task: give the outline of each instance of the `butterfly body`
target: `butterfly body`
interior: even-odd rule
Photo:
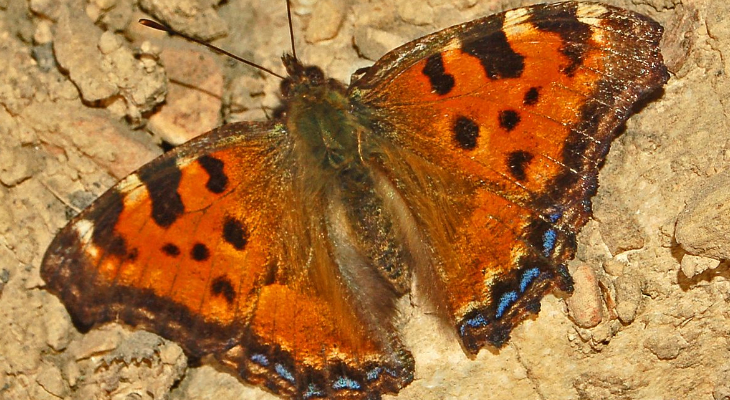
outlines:
[[[628,118],[633,103],[665,84],[668,77],[657,46],[663,29],[652,20],[632,12],[591,3],[568,2],[517,9],[456,26],[411,42],[388,54],[346,86],[288,55],[282,58],[289,75],[282,83],[283,106],[273,121],[228,124],[177,148],[124,179],[73,220],[56,237],[45,255],[41,272],[50,289],[61,298],[81,330],[112,320],[147,329],[177,341],[192,358],[211,355],[247,381],[288,397],[362,399],[398,392],[414,379],[414,363],[397,330],[396,301],[416,285],[456,333],[465,351],[475,354],[486,345],[503,346],[516,323],[539,311],[541,297],[555,289],[571,292],[572,281],[566,267],[576,250],[575,235],[590,216],[590,198],[595,193],[598,167],[609,147],[617,126]]]

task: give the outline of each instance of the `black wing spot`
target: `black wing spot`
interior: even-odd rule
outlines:
[[[272,284],[276,282],[277,281],[277,277],[279,270],[279,265],[276,263],[272,263],[267,266],[267,272],[265,276],[262,281],[261,280],[263,286],[267,286]]]
[[[243,250],[248,242],[249,234],[245,225],[240,221],[229,216],[224,223],[223,234],[224,239],[235,248],[239,250]]]
[[[509,132],[515,129],[521,120],[521,118],[518,112],[514,110],[504,110],[499,112],[499,116],[498,117],[500,126]]]
[[[539,95],[540,87],[531,87],[525,94],[523,100],[523,104],[531,106],[536,104],[539,100]]]
[[[225,276],[219,276],[214,279],[211,284],[211,293],[216,296],[223,296],[227,303],[232,304],[236,297],[236,293],[234,288],[230,280]]]
[[[179,247],[171,243],[166,243],[161,249],[163,252],[169,256],[174,257],[178,257],[176,256],[180,255],[180,251]]]
[[[127,261],[132,262],[136,261],[139,255],[139,252],[137,248],[132,248],[132,249],[128,251],[127,256],[126,254]]]
[[[205,261],[210,257],[210,253],[208,247],[201,243],[196,243],[193,247],[191,251],[191,256],[194,260],[199,261]]]
[[[206,184],[206,187],[210,192],[218,194],[224,191],[229,181],[227,176],[224,172],[224,162],[209,155],[205,155],[197,159],[197,161],[206,172],[208,174],[209,178]]]
[[[536,9],[532,15],[530,22],[538,29],[543,31],[557,33],[563,42],[559,50],[570,62],[561,68],[561,72],[568,76],[573,76],[576,70],[583,64],[585,53],[590,49],[589,42],[592,36],[592,31],[590,26],[580,21],[577,16],[577,6],[571,3],[567,3],[561,7],[547,7]]]
[[[121,257],[126,256],[128,251],[126,240],[115,232],[115,227],[124,209],[124,195],[115,189],[111,189],[105,196],[106,207],[102,209],[93,208],[91,220],[93,221],[93,225],[92,242],[97,246],[103,249],[110,255]]]
[[[459,147],[465,150],[472,150],[476,148],[479,135],[479,127],[475,121],[463,116],[457,118],[453,128],[455,141]]]
[[[524,57],[512,49],[504,32],[500,30],[492,34],[464,44],[462,48],[463,52],[477,58],[480,62],[488,78],[493,80],[507,78],[517,78],[521,76],[524,70]]]
[[[534,157],[534,155],[528,152],[524,151],[516,151],[509,153],[507,159],[507,165],[511,174],[516,180],[520,181],[524,181],[527,179],[526,170],[527,167]]]
[[[455,82],[453,75],[445,73],[442,55],[439,52],[428,57],[422,72],[427,78],[428,76],[431,85],[432,91],[440,95],[444,95],[449,93],[453,89]]]
[[[152,217],[156,224],[162,228],[166,228],[172,225],[184,212],[185,208],[178,190],[182,175],[181,171],[176,164],[176,159],[171,157],[160,162],[160,164],[152,167],[143,168],[138,174],[140,179],[145,186],[152,202]]]

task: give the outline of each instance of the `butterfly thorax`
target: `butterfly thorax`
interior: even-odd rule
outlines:
[[[313,66],[305,66],[292,57],[286,55],[283,59],[290,76],[282,82],[281,91],[285,101],[284,107],[286,128],[291,135],[305,162],[311,166],[316,165],[334,172],[352,167],[358,158],[358,133],[362,128],[351,114],[345,86],[336,80],[326,78],[320,68]]]
[[[398,221],[411,218],[398,215],[405,207],[394,202],[388,194],[393,192],[392,184],[370,165],[370,156],[362,142],[367,138],[369,130],[362,123],[358,113],[354,112],[345,86],[336,80],[326,78],[319,67],[303,66],[298,60],[285,56],[283,60],[290,76],[282,82],[281,92],[284,98],[284,123],[294,145],[294,152],[299,162],[298,172],[308,191],[318,198],[309,200],[323,205],[328,234],[337,248],[351,249],[350,254],[332,254],[338,264],[348,266],[340,272],[348,281],[363,280],[362,272],[351,270],[353,264],[374,265],[376,272],[365,280],[373,280],[372,286],[380,286],[386,291],[406,292],[409,282],[408,263],[410,251],[403,246],[402,232],[406,230]]]

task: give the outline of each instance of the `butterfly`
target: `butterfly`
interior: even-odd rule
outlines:
[[[661,88],[669,78],[659,49],[663,28],[646,16],[596,3],[566,2],[519,8],[451,27],[405,44],[382,57],[373,66],[355,73],[349,86],[326,77],[322,70],[287,54],[282,59],[288,75],[281,83],[282,107],[271,121],[226,124],[166,153],[116,184],[59,232],[45,254],[40,271],[48,289],[61,299],[82,332],[112,320],[151,331],[177,342],[191,358],[212,357],[245,381],[290,398],[379,398],[382,393],[397,393],[414,379],[414,360],[396,328],[396,302],[416,285],[457,336],[466,354],[477,354],[484,346],[502,347],[516,323],[539,311],[541,297],[555,290],[572,291],[572,281],[565,265],[576,252],[575,235],[590,217],[598,170],[620,125],[628,118],[636,102]]]

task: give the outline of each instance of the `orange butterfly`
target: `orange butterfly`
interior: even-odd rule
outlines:
[[[282,82],[283,107],[279,118],[266,122],[243,122],[226,125],[172,150],[118,183],[57,234],[45,256],[41,272],[50,290],[61,298],[81,330],[109,321],[119,321],[158,333],[179,343],[191,357],[212,356],[246,380],[283,396],[298,398],[378,398],[383,393],[396,393],[413,380],[414,362],[394,326],[397,299],[409,292],[414,280],[456,331],[465,351],[475,355],[484,345],[502,346],[516,323],[539,310],[541,297],[556,288],[569,292],[573,284],[564,264],[575,255],[575,234],[590,217],[598,170],[618,127],[629,116],[633,103],[664,85],[668,78],[658,46],[663,30],[655,21],[628,11],[594,3],[570,2],[521,8],[455,26],[413,41],[391,52],[365,71],[356,73],[349,87],[325,77],[322,71],[291,56],[282,57],[289,76]]]

